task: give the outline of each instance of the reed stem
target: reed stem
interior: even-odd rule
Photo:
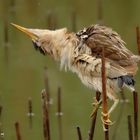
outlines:
[[[128,122],[128,128],[129,140],[133,140],[133,136],[132,125],[131,116],[129,115],[127,116]]]
[[[92,120],[90,130],[89,131],[88,140],[93,140],[95,130],[96,120],[98,108],[95,113],[94,111],[94,116],[92,116]],[[101,92],[100,94],[100,92],[96,92],[96,100],[99,101],[100,99]]]
[[[106,87],[106,74],[105,63],[104,48],[103,46],[102,51],[102,110],[104,114],[107,114],[108,113],[107,106],[107,102]],[[104,130],[105,136],[105,140],[109,140],[109,132],[108,128],[109,126],[105,124],[104,125],[104,126],[106,130],[105,132]],[[106,121],[108,118],[107,117],[109,116],[106,116],[102,118],[104,119],[102,120]]]
[[[57,107],[58,105],[56,116],[57,114],[58,120],[58,126],[59,136],[59,140],[63,140],[62,129],[62,116],[63,114],[61,108],[61,89],[62,88],[58,87],[57,98]]]
[[[81,131],[79,126],[75,127],[77,128],[78,140],[82,140],[82,138]]]
[[[48,96],[47,98],[48,95],[45,89],[44,91],[43,89],[42,94],[42,101],[43,115],[43,128],[44,136],[44,140],[50,140],[50,131],[49,116],[49,109],[48,100],[47,102]]]
[[[138,140],[138,94],[135,90],[133,93],[133,97],[134,111],[134,140]]]
[[[17,121],[15,124],[16,134],[17,140],[21,140],[21,136],[20,132],[19,123]]]
[[[27,114],[29,118],[29,125],[31,129],[32,127],[33,122],[32,124],[32,118],[34,115],[33,111],[32,110],[32,99],[30,97],[28,100],[28,114]]]
[[[136,28],[136,33],[137,45],[139,56],[140,54],[140,31],[138,25]]]

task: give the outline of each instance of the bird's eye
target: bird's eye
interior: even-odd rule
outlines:
[[[41,45],[38,41],[34,41],[34,39],[32,42],[35,49],[35,50],[39,50],[41,54],[45,55],[45,53],[41,47]]]

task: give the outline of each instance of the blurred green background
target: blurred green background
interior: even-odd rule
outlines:
[[[78,140],[76,129],[76,126],[79,125],[84,139],[87,138],[89,129],[91,124],[90,114],[92,110],[92,103],[95,92],[90,90],[83,85],[77,77],[76,75],[69,72],[59,71],[59,65],[48,56],[44,57],[33,49],[31,41],[25,35],[18,31],[9,24],[12,22],[26,27],[39,28],[49,28],[48,17],[49,14],[53,15],[53,20],[51,20],[51,25],[54,24],[55,28],[68,27],[69,30],[74,30],[76,28],[76,31],[92,24],[98,23],[98,8],[97,0],[0,0],[0,104],[3,108],[2,112],[0,129],[4,132],[4,140],[15,140],[16,137],[14,124],[17,120],[20,124],[21,135],[23,140],[43,140],[42,121],[41,91],[44,87],[44,66],[48,66],[48,74],[51,98],[53,99],[53,103],[50,107],[50,116],[51,138],[53,140],[58,140],[58,125],[57,118],[55,114],[57,111],[57,89],[60,85],[62,89],[62,109],[64,114],[62,118],[63,140]],[[140,10],[140,0],[108,0],[104,1],[102,0],[102,20],[104,24],[111,27],[119,33],[127,44],[128,48],[137,54],[136,39],[135,27],[140,24],[140,18],[139,14]],[[127,103],[120,103],[110,119],[117,122],[110,128],[110,139],[118,140],[128,139],[128,134],[127,115],[132,115],[133,120],[133,97],[131,93],[126,90],[125,95],[129,102]],[[32,129],[30,129],[27,115],[28,109],[28,98],[32,97],[33,107],[33,111],[35,115],[33,118],[33,124]],[[95,140],[102,139],[104,138],[99,112],[95,133]],[[136,80],[136,87],[137,91],[140,91],[140,79],[139,81],[140,72],[137,73]],[[5,32],[4,28],[8,23],[8,47],[6,48],[7,43],[5,43]],[[72,18],[77,18],[74,24]],[[118,94],[119,98],[120,94]]]

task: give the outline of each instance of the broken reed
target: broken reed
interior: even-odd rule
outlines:
[[[105,115],[106,114],[108,113],[107,108],[107,102],[106,87],[106,74],[105,63],[104,48],[103,46],[102,51],[102,111]],[[105,132],[104,130],[105,136],[105,140],[109,140],[109,134],[108,125],[104,124],[104,126],[106,130]],[[108,116],[104,117],[103,116],[103,121],[105,121],[109,118],[107,118]]]
[[[78,140],[82,140],[82,138],[81,131],[79,126],[76,127],[77,130]]]
[[[15,126],[16,134],[17,140],[21,140],[21,136],[20,132],[19,123],[17,122],[16,121]]]
[[[96,120],[98,108],[97,108],[94,113],[93,115],[92,113],[92,117],[91,115],[92,119],[91,125],[88,135],[88,140],[93,140],[95,130]],[[100,92],[96,92],[96,100],[99,101],[100,99],[101,92],[100,94]]]
[[[50,131],[49,116],[49,110],[48,97],[47,98],[48,94],[45,89],[44,91],[43,89],[42,94],[42,102],[43,116],[43,128],[44,136],[44,140],[50,140]]]
[[[61,120],[63,113],[62,114],[61,103],[61,89],[62,88],[58,87],[57,98],[57,113],[56,114],[58,118],[58,126],[59,136],[59,140],[63,140],[62,129],[62,118]]]

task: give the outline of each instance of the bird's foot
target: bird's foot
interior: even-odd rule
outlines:
[[[97,101],[96,97],[93,98],[94,102],[91,104],[95,107],[94,108],[90,116],[90,117],[94,117],[97,111],[100,107],[101,103],[101,101]]]
[[[114,124],[116,122],[112,122],[109,118],[109,116],[110,118],[109,113],[102,113],[104,112],[101,113],[102,115],[101,119],[103,123],[103,127],[104,125],[108,125],[109,126]]]
[[[93,99],[93,101],[92,105],[96,107],[97,105],[98,107],[99,102],[97,100],[95,96]]]

